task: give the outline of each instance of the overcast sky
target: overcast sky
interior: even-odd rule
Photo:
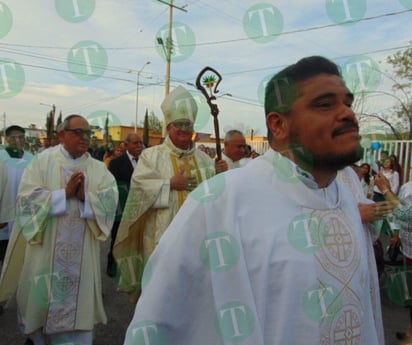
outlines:
[[[194,93],[198,100],[204,100],[193,85],[199,72],[207,65],[216,69],[223,77],[219,87],[222,97],[218,98],[220,126],[223,133],[231,127],[266,134],[262,99],[262,90],[267,79],[281,68],[309,55],[323,55],[333,60],[341,66],[350,87],[378,93],[389,90],[390,80],[384,75],[389,72],[385,57],[410,46],[412,38],[412,0],[287,0],[269,1],[235,0],[174,0],[173,4],[178,7],[173,10],[173,44],[170,89],[182,85]],[[0,0],[0,113],[5,115],[6,125],[15,124],[44,126],[46,114],[53,103],[64,116],[78,112],[94,122],[103,123],[108,112],[112,124],[131,125],[135,120],[137,71],[141,71],[139,80],[138,123],[142,122],[146,108],[162,118],[160,106],[165,94],[165,52],[156,40],[160,37],[166,42],[169,13],[168,0]],[[207,108],[202,104],[196,127],[197,131],[212,132],[212,120]],[[375,97],[369,106],[372,112],[391,108],[393,97]]]

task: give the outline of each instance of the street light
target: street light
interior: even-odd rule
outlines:
[[[138,106],[139,88],[139,84],[140,76],[143,70],[147,65],[151,63],[150,61],[147,61],[137,72],[132,70],[129,70],[128,73],[135,73],[137,74],[136,91],[136,103],[135,118],[135,122],[134,131],[137,132],[138,111]]]

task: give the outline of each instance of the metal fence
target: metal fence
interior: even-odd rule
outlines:
[[[389,140],[387,141],[379,141],[381,147],[377,150],[368,149],[364,150],[364,155],[362,161],[373,165],[376,161],[380,159],[381,153],[383,150],[388,151],[389,155],[393,154],[397,156],[398,161],[402,168],[402,177],[401,181],[404,183],[412,180],[412,141],[404,140]],[[262,154],[268,150],[269,146],[268,141],[247,141],[247,142],[257,153]]]

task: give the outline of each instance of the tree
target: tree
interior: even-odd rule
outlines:
[[[149,120],[148,111],[146,107],[145,117],[144,118],[143,135],[143,144],[145,147],[149,147]]]
[[[411,98],[412,88],[412,47],[402,51],[399,51],[387,58],[387,62],[392,65],[394,76],[393,80],[394,82],[392,88],[397,96],[398,101],[394,111],[395,115],[400,119],[406,121],[408,128],[408,139],[412,140],[412,102]]]
[[[392,92],[384,91],[361,91],[357,93],[357,100],[353,107],[359,118],[361,124],[363,120],[374,119],[381,123],[383,127],[387,128],[392,132],[396,139],[400,140],[405,137],[404,132],[406,135],[406,139],[412,140],[412,105],[410,96],[412,89],[412,47],[402,51],[399,51],[392,55],[387,57],[386,61],[391,65],[392,70],[391,74],[384,71],[380,71],[381,74],[392,82]],[[366,109],[366,98],[373,101],[372,97],[388,97],[394,99],[394,105],[390,110],[384,109],[380,111],[375,111],[371,112]]]
[[[163,123],[157,118],[153,111],[152,110],[150,114],[148,117],[148,121],[149,129],[156,133],[160,133],[162,130]]]

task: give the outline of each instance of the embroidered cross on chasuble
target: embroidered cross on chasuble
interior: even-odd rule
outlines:
[[[78,202],[72,198],[68,200],[69,211],[67,215],[60,217],[59,216],[53,261],[53,273],[50,279],[51,298],[47,316],[46,329],[46,333],[57,333],[75,329],[78,295],[80,287],[81,267],[82,262],[85,231],[86,229],[85,220],[80,217]],[[66,183],[69,180],[71,172],[64,171]]]

